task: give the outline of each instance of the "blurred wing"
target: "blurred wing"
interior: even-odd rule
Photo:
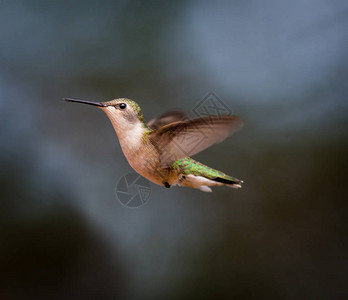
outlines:
[[[181,111],[170,111],[166,113],[165,113],[158,117],[151,120],[147,123],[148,126],[155,130],[156,129],[158,129],[168,124],[175,122],[187,120],[188,119],[187,114]]]
[[[168,124],[152,132],[149,137],[152,142],[159,150],[161,162],[164,168],[169,166],[178,159],[193,155],[207,148],[215,143],[221,142],[227,137],[235,132],[242,127],[243,123],[239,117],[235,116],[209,116],[207,117]]]

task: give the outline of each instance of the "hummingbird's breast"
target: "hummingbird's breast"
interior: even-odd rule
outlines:
[[[178,181],[178,176],[175,170],[168,168],[163,168],[160,161],[160,156],[157,149],[148,138],[146,130],[141,122],[137,122],[134,124],[123,122],[113,116],[108,114],[118,137],[122,150],[130,165],[135,171],[149,180],[157,184],[162,185],[165,183],[172,185]]]
[[[141,175],[153,182],[159,185],[164,185],[165,182],[167,182],[171,185],[175,184],[177,180],[177,175],[175,171],[169,168],[163,168],[159,158],[159,154],[157,148],[148,140],[143,140],[142,143],[135,148],[130,148],[127,146],[123,147],[121,144],[122,149],[129,163],[134,170]]]

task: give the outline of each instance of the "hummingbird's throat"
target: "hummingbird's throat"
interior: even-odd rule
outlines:
[[[129,152],[139,148],[139,146],[143,138],[144,132],[145,134],[145,129],[141,121],[137,119],[133,122],[131,122],[112,106],[107,107],[100,107],[106,113],[112,124],[120,142],[122,148],[124,152]]]

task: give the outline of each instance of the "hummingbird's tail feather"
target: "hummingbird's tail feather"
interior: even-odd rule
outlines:
[[[185,186],[198,189],[205,192],[212,192],[212,190],[209,186],[226,186],[237,189],[241,187],[241,183],[224,183],[211,179],[202,176],[198,176],[191,174],[190,175],[186,175],[181,178],[179,185],[181,186]]]
[[[176,161],[171,167],[180,169],[181,177],[179,181],[179,185],[184,186],[195,188],[199,189],[205,192],[211,192],[210,186],[227,186],[236,189],[240,188],[243,181],[228,175],[224,173],[204,165],[188,157],[181,160]]]
[[[227,175],[225,175],[225,177],[217,177],[211,180],[222,183],[227,186],[236,189],[241,188],[241,183],[242,185],[243,181],[229,176]],[[227,176],[232,179],[230,179],[226,178],[226,176]]]

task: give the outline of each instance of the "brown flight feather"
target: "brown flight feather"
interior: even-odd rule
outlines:
[[[216,143],[222,142],[226,138],[241,128],[243,124],[242,120],[236,116],[209,116],[201,118],[171,123],[153,131],[149,135],[150,140],[157,148],[159,150],[161,163],[163,167],[169,167],[175,160],[196,154],[201,151]]]

